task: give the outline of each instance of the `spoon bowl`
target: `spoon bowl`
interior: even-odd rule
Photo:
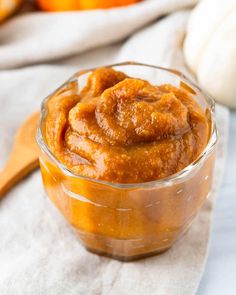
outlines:
[[[0,199],[18,182],[32,171],[36,169],[39,165],[38,160],[39,150],[36,141],[36,134],[39,123],[39,114],[40,113],[36,112],[27,119],[21,126],[17,132],[15,137],[14,144],[12,149],[8,160],[4,168],[0,173]]]

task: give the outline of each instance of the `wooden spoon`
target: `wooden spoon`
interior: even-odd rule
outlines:
[[[18,182],[32,171],[37,168],[39,164],[38,161],[39,150],[36,141],[36,133],[39,123],[39,112],[35,113],[26,120],[19,129],[16,135],[13,147],[9,158],[4,169],[0,173],[0,199]]]

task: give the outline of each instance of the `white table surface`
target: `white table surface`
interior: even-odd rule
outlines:
[[[225,168],[225,172],[221,189],[216,202],[213,219],[213,226],[209,251],[209,256],[207,262],[205,271],[197,293],[197,295],[236,295],[236,111],[231,113],[230,120],[230,128],[228,150],[227,158]]]

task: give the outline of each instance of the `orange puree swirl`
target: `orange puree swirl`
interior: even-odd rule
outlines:
[[[185,89],[167,85],[155,86],[146,81],[129,77],[122,73],[110,68],[99,68],[92,72],[85,87],[77,95],[77,87],[71,83],[71,89],[65,89],[55,94],[48,102],[48,114],[45,120],[45,139],[50,149],[60,162],[76,174],[117,183],[134,183],[151,181],[169,176],[181,170],[195,160],[207,144],[209,133],[209,128],[206,116],[199,105]]]

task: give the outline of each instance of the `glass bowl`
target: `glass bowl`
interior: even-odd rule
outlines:
[[[172,246],[177,239],[188,229],[196,215],[211,192],[213,176],[217,135],[214,110],[214,101],[200,90],[197,86],[178,71],[160,67],[130,62],[106,66],[122,71],[130,76],[144,79],[155,85],[159,85],[163,83],[169,83],[175,86],[185,88],[194,99],[200,104],[208,119],[211,128],[209,141],[202,153],[194,162],[179,172],[166,178],[150,182],[130,184],[113,183],[94,179],[75,174],[64,166],[51,152],[44,139],[43,124],[47,114],[47,106],[52,96],[56,93],[78,93],[85,84],[89,75],[93,69],[80,71],[73,76],[51,95],[44,99],[41,110],[41,120],[37,135],[37,139],[40,149],[40,166],[45,189],[50,199],[77,233],[81,243],[89,250],[98,254],[105,255],[121,260],[126,261],[148,256],[165,251]]]

